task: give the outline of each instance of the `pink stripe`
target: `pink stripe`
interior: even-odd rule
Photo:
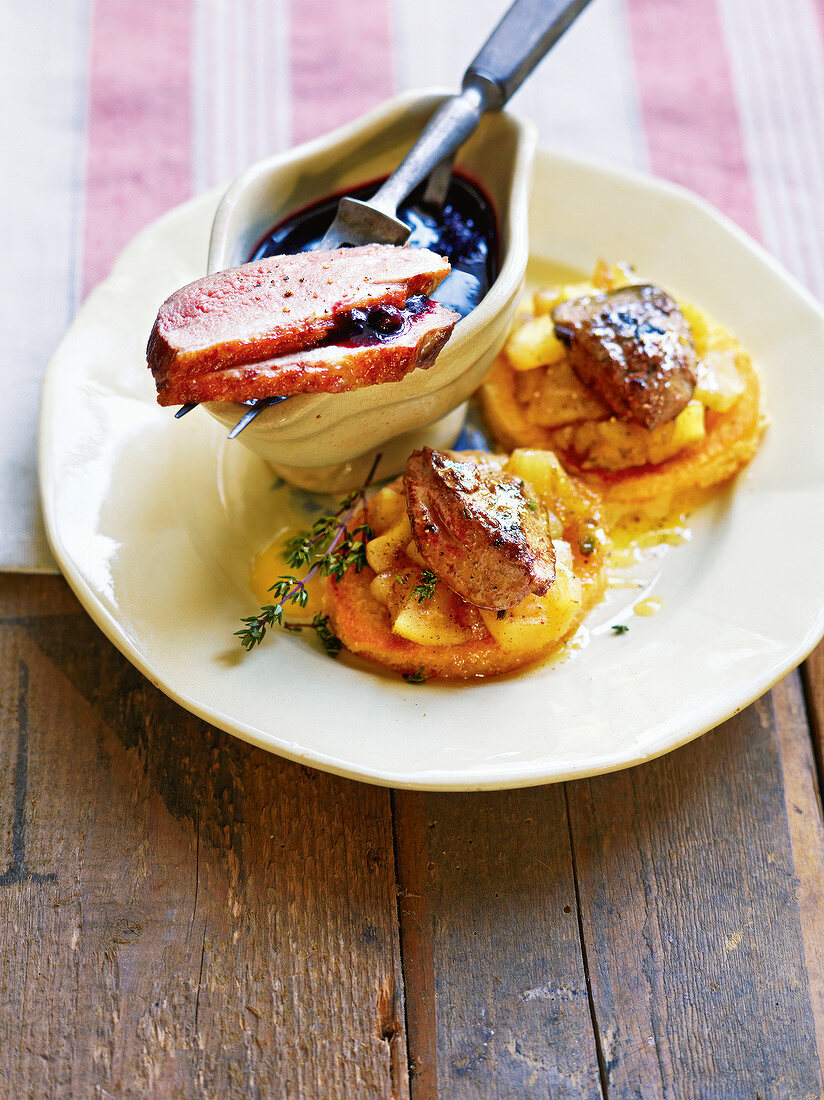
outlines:
[[[293,116],[292,131],[295,143],[310,139],[354,118],[391,95],[394,90],[394,68],[388,0],[339,0],[333,4],[325,0],[290,0],[290,45]]]
[[[629,24],[651,171],[694,190],[724,212],[755,237],[759,234],[758,216],[737,110],[734,87],[715,0],[692,0],[688,5],[681,0],[628,0]]]
[[[158,3],[138,3],[133,0],[96,0],[91,39],[83,281],[84,292],[106,275],[115,256],[137,230],[191,193],[191,35],[192,31],[191,0],[164,0]]]
[[[822,39],[822,43],[824,43],[824,0],[814,0],[813,7],[817,17]]]

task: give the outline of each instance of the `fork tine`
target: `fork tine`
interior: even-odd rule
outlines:
[[[258,401],[249,409],[231,431],[228,436],[229,439],[234,439],[266,408],[286,400],[287,396],[272,396]]]
[[[424,204],[442,209],[444,205],[450,185],[456,154],[453,153],[442,160],[432,172],[428,178],[422,198]]]
[[[376,209],[368,203],[346,196],[340,200],[336,216],[319,245],[320,249],[334,249],[349,246],[357,246],[371,243],[404,244],[411,233],[411,228],[396,217]]]

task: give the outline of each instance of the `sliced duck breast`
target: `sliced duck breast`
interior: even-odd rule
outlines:
[[[146,357],[160,391],[182,378],[224,368],[258,362],[309,348],[325,339],[351,311],[383,306],[401,306],[413,295],[428,295],[449,274],[450,264],[432,251],[374,244],[356,248],[271,257],[207,276],[176,291],[161,306],[149,340]]]
[[[185,404],[191,402],[255,400],[276,395],[347,391],[370,385],[398,381],[414,368],[426,368],[431,365],[446,342],[458,318],[458,313],[425,299],[425,307],[419,312],[411,314],[395,332],[376,340],[345,329],[337,342],[328,342],[303,350],[245,365],[237,365],[175,378],[160,390],[158,400],[161,405]]]

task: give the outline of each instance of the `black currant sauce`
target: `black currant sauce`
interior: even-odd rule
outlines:
[[[426,313],[431,307],[430,299],[423,295],[409,297],[404,306],[380,305],[367,310],[358,308],[335,315],[335,327],[322,344],[351,347],[370,346],[390,341],[401,332],[407,330],[414,319]]]
[[[443,209],[423,204],[423,184],[399,207],[398,216],[412,228],[409,247],[427,248],[446,258],[452,266],[450,274],[431,295],[433,299],[465,316],[482,300],[497,276],[499,268],[499,247],[496,217],[491,203],[476,185],[464,177],[453,174]],[[287,255],[316,249],[335,215],[342,192],[330,196],[292,215],[276,226],[259,244],[249,259],[256,260],[276,255]],[[411,298],[403,309],[389,306],[368,310],[354,310],[339,319],[345,331],[336,337],[360,344],[377,343],[390,337],[426,308],[427,298]],[[371,197],[384,181],[378,180],[346,192],[361,200]]]

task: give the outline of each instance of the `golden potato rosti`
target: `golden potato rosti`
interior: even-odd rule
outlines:
[[[530,595],[504,612],[487,610],[466,602],[428,570],[413,541],[402,478],[375,494],[352,524],[368,523],[374,533],[366,548],[369,567],[358,573],[350,569],[338,580],[327,583],[323,606],[338,637],[349,650],[403,674],[458,679],[499,675],[532,663],[552,651],[575,631],[586,613],[604,592],[607,544],[597,495],[568,476],[552,454],[522,450],[509,457],[474,456],[479,462],[522,480],[525,494],[545,513],[555,552],[555,580],[545,595]]]
[[[694,306],[680,305],[691,330],[699,360],[699,374],[692,400],[675,419],[651,429],[618,418],[580,381],[567,362],[563,344],[551,332],[551,309],[570,296],[615,289],[633,281],[629,270],[600,263],[589,286],[546,288],[532,296],[530,313],[519,316],[504,351],[498,356],[480,391],[485,419],[499,444],[507,448],[526,446],[553,450],[576,476],[601,493],[606,503],[630,506],[675,496],[692,489],[703,489],[727,480],[751,460],[758,447],[765,422],[761,407],[758,377],[747,354],[729,333]]]

